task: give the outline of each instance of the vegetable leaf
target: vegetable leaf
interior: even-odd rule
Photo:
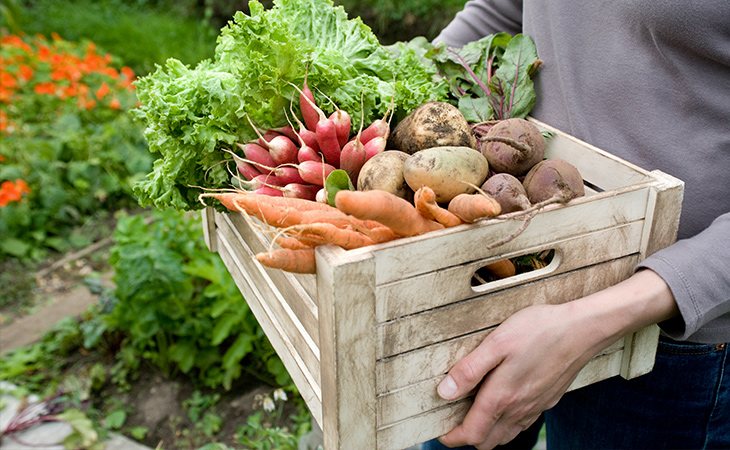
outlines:
[[[327,203],[331,206],[335,207],[335,195],[341,190],[355,190],[355,189],[346,171],[341,169],[338,169],[331,172],[327,177],[325,181],[325,190],[327,194]]]

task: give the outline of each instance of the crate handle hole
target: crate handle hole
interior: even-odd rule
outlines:
[[[501,285],[510,285],[516,282],[521,282],[543,276],[556,270],[560,263],[560,253],[554,249],[547,249],[539,252],[520,255],[509,258],[509,260],[515,268],[515,274],[511,276],[506,276],[502,273],[499,273],[499,267],[494,265],[495,260],[476,269],[470,280],[472,289],[476,292],[483,291]]]

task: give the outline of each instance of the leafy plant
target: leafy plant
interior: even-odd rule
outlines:
[[[115,244],[111,251],[110,262],[115,271],[116,303],[109,317],[109,329],[123,332],[126,336],[123,346],[131,360],[136,356],[151,362],[168,374],[185,373],[209,387],[222,386],[228,389],[244,370],[271,384],[291,383],[277,357],[219,257],[204,247],[201,228],[197,216],[192,218],[173,211],[155,211],[151,225],[140,216],[121,218],[114,234]]]
[[[133,123],[125,111],[136,104],[136,99],[132,84],[135,74],[127,67],[121,67],[112,56],[99,51],[93,43],[72,43],[55,36],[50,40],[41,36],[29,37],[1,35],[0,44],[0,138],[4,144],[0,147],[0,233],[3,237],[0,247],[0,258],[9,256],[39,260],[50,249],[60,251],[88,243],[88,237],[81,234],[70,234],[71,229],[84,223],[90,217],[97,217],[118,208],[135,205],[129,186],[135,178],[149,169],[150,159],[138,125]]]

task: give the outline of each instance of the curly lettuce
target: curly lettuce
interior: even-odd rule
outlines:
[[[342,7],[334,7],[331,0],[276,0],[271,10],[254,0],[249,3],[249,15],[238,12],[220,34],[213,59],[204,61],[191,68],[172,58],[136,84],[141,106],[134,112],[146,126],[145,132],[151,153],[159,155],[151,173],[134,187],[140,205],[187,210],[203,207],[196,199],[202,189],[226,187],[229,179],[225,166],[228,156],[223,149],[256,137],[248,119],[262,129],[286,125],[290,107],[297,104],[298,92],[294,86],[301,86],[306,78],[315,93],[318,104],[328,113],[338,107],[349,112],[353,119],[353,126],[358,127],[361,119],[367,123],[383,116],[392,104],[399,116],[427,101],[447,99],[449,91],[447,83],[436,76],[435,66],[424,63],[413,48],[405,46],[395,52],[381,45],[369,27],[358,18],[350,19]]]

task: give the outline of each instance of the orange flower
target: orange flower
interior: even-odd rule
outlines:
[[[119,110],[121,108],[121,104],[118,98],[114,98],[110,101],[109,106],[110,108],[115,110]]]
[[[62,39],[60,35],[56,32],[52,32],[51,34],[51,38],[53,39],[53,41],[59,42],[57,41],[62,41]]]
[[[34,92],[41,95],[45,94],[52,95],[56,93],[56,84],[49,82],[45,82],[39,83],[34,87]]]
[[[26,82],[28,82],[33,76],[34,72],[32,68],[29,66],[24,64],[19,67],[19,76]]]
[[[17,81],[10,72],[0,71],[0,88],[11,89],[17,87]]]
[[[103,82],[100,87],[99,87],[95,93],[96,98],[100,100],[104,98],[105,96],[109,94],[110,90],[110,89],[106,82]]]
[[[17,202],[21,200],[24,193],[29,193],[30,189],[25,181],[21,179],[17,179],[16,182],[8,181],[3,182],[0,186],[0,207],[3,207],[12,202]]]

